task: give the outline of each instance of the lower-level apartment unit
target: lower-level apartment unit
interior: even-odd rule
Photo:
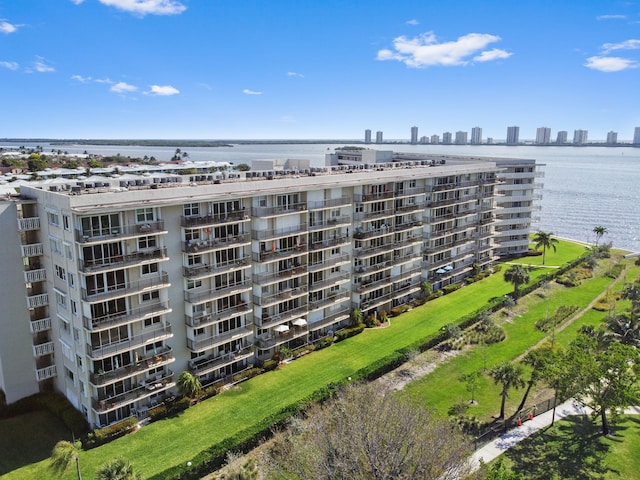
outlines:
[[[250,172],[205,171],[182,176],[174,164],[170,173],[94,177],[30,183],[21,187],[20,194],[0,203],[0,221],[3,233],[2,271],[15,280],[3,290],[2,337],[0,341],[0,384],[10,402],[34,392],[53,388],[64,393],[93,426],[103,426],[131,416],[144,417],[149,408],[176,394],[176,379],[185,369],[198,376],[203,385],[232,381],[233,375],[271,358],[282,349],[308,345],[348,325],[354,308],[366,315],[387,312],[420,296],[422,283],[429,282],[435,290],[460,281],[479,269],[489,268],[501,248],[508,253],[526,252],[536,196],[538,170],[534,160],[429,156],[346,149],[327,156],[327,166],[312,168],[307,161],[258,161]],[[507,179],[518,180],[519,187],[506,187]],[[505,203],[508,193],[519,198]]]

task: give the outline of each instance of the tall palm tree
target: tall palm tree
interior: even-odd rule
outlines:
[[[70,442],[65,440],[57,442],[52,451],[50,459],[50,467],[56,476],[62,476],[67,470],[72,463],[75,463],[77,476],[78,480],[82,480],[79,462],[79,454],[81,450],[81,442],[79,441]]]
[[[595,226],[593,229],[594,234],[595,232],[596,238],[595,245],[597,246],[600,239],[602,238],[604,234],[608,233],[607,228],[603,226]]]
[[[548,364],[553,361],[554,353],[550,348],[546,348],[542,348],[534,349],[527,353],[527,354],[522,361],[525,365],[532,367],[531,375],[526,383],[527,387],[519,406],[518,406],[517,411],[521,411],[524,407],[529,394],[532,387],[543,377],[543,373],[547,365]]]
[[[188,371],[183,371],[180,375],[177,381],[177,385],[180,392],[184,395],[193,400],[200,396],[202,393],[202,386],[197,376]]]
[[[96,476],[96,480],[141,480],[142,478],[141,474],[136,472],[131,462],[120,458],[116,458],[103,464],[99,469]]]
[[[521,265],[513,265],[507,269],[504,274],[504,281],[514,284],[514,300],[516,303],[519,296],[519,288],[520,286],[529,282],[530,278],[529,274],[526,268]]]
[[[490,375],[493,379],[495,384],[501,386],[501,405],[499,419],[505,419],[505,403],[511,388],[522,388],[525,384],[522,378],[522,367],[508,362],[503,362],[490,370]]]
[[[558,240],[554,238],[552,233],[540,231],[533,236],[534,248],[537,250],[541,248],[543,249],[543,259],[542,263],[544,266],[545,262],[546,250],[552,248],[555,253]]]

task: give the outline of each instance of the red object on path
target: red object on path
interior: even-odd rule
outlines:
[[[533,420],[533,414],[532,410],[529,414],[529,419],[530,421]]]

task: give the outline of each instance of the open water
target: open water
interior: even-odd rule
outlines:
[[[640,148],[626,147],[572,147],[501,146],[487,145],[477,146],[388,144],[390,145],[369,145],[370,148],[408,152],[524,158],[533,158],[543,165],[544,178],[538,180],[544,184],[539,221],[534,228],[550,232],[557,236],[588,242],[594,242],[593,228],[598,225],[606,227],[608,231],[602,241],[612,242],[614,247],[640,253]],[[255,159],[294,158],[309,159],[314,167],[324,165],[325,154],[349,143],[336,144],[257,144],[220,147],[181,148],[194,161],[208,160],[250,164]],[[154,157],[160,161],[168,161],[175,152],[175,147],[97,146],[53,146],[41,144],[45,152],[59,148],[70,153],[81,153],[85,151],[96,154],[129,156],[133,158]],[[0,145],[4,147],[18,145]]]

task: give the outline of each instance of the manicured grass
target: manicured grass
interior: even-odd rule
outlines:
[[[619,423],[614,428],[614,435],[607,437],[602,436],[599,422],[593,422],[589,417],[581,416],[569,417],[558,422],[554,425],[529,437],[503,454],[506,463],[514,472],[523,474],[527,479],[539,480],[600,478],[607,479],[636,479],[640,470],[640,418],[636,415],[621,416]]]
[[[586,280],[578,287],[568,288],[556,284],[542,298],[534,294],[521,299],[516,311],[522,311],[510,321],[502,324],[507,336],[506,341],[486,346],[478,346],[455,357],[442,364],[430,374],[409,384],[404,390],[403,394],[424,402],[440,414],[446,415],[449,408],[455,403],[471,399],[464,383],[459,380],[461,375],[475,371],[489,369],[503,361],[511,361],[544,338],[553,336],[554,342],[558,345],[567,345],[573,339],[578,328],[585,323],[596,326],[600,324],[606,315],[602,312],[590,311],[566,329],[556,334],[547,334],[534,327],[536,321],[554,313],[560,305],[575,305],[581,308],[586,306],[615,280],[602,275],[598,275],[593,278]],[[477,404],[471,405],[467,413],[484,421],[491,421],[491,416],[499,413],[500,399],[499,394],[500,390],[486,374],[481,378],[474,395]],[[506,405],[507,416],[514,412],[521,399],[522,391],[512,391]],[[608,264],[614,260],[601,261],[601,265],[597,270],[601,273],[608,270]],[[532,399],[535,395],[530,395],[530,404]]]
[[[107,460],[119,456],[132,460],[137,469],[146,477],[156,474],[173,465],[185,464],[202,450],[250,426],[332,382],[342,380],[375,361],[436,332],[443,326],[483,306],[489,298],[512,292],[512,285],[504,281],[502,272],[484,280],[426,304],[391,320],[391,327],[366,331],[362,334],[297,360],[274,372],[259,376],[230,391],[208,400],[184,412],[179,417],[150,424],[137,432],[98,448],[81,454],[82,473],[87,479],[95,476],[96,469]],[[46,478],[48,474],[45,461],[9,473],[6,478]],[[552,264],[554,257],[548,253],[546,265]],[[581,246],[574,255],[585,251]],[[71,473],[64,478],[73,479]]]
[[[66,430],[62,421],[47,412],[41,411],[7,419],[0,422],[0,472],[0,476],[26,464],[38,462],[48,458],[54,446],[60,438],[60,433]],[[24,445],[29,445],[29,448],[24,448]]]

